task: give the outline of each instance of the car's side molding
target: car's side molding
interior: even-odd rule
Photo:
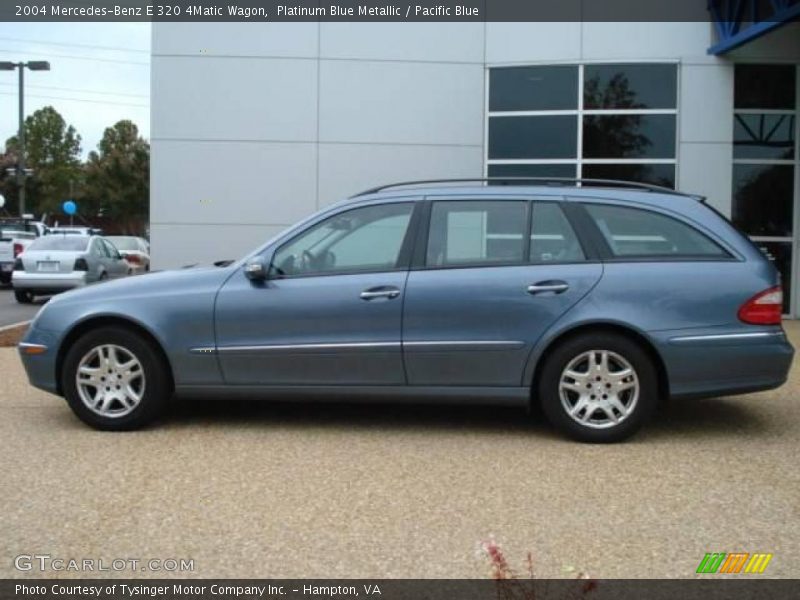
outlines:
[[[189,352],[195,354],[206,354],[216,352],[238,354],[295,352],[340,351],[349,351],[395,349],[407,348],[419,351],[477,350],[509,350],[525,348],[526,342],[515,340],[422,340],[420,341],[371,342],[359,342],[292,344],[243,345],[214,347],[210,346],[192,347]]]

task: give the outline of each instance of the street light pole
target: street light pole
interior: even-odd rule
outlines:
[[[46,61],[12,62],[4,61],[0,63],[0,70],[19,70],[19,121],[18,144],[17,182],[19,189],[19,208],[20,218],[25,212],[25,207],[26,193],[25,184],[27,175],[27,171],[25,163],[25,152],[26,154],[24,123],[24,71],[26,67],[33,71],[39,71],[50,70],[50,64]]]
[[[26,186],[25,155],[24,108],[24,63],[20,62],[17,66],[19,73],[19,113],[18,146],[18,160],[17,183],[19,191],[19,213],[21,218],[25,214]]]

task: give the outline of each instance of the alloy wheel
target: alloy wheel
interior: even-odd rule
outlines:
[[[639,399],[640,389],[639,379],[633,366],[623,356],[608,350],[591,350],[579,354],[568,363],[562,372],[559,383],[559,395],[563,409],[571,418],[582,426],[599,429],[615,427],[629,417],[635,409]]]
[[[145,389],[145,373],[139,360],[130,350],[118,345],[107,344],[94,347],[85,354],[80,361],[76,373],[76,387],[81,400],[92,412],[105,417],[118,418],[131,413],[141,402]]]

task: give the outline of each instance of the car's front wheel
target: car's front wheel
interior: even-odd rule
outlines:
[[[538,390],[542,408],[550,421],[560,430],[574,439],[585,442],[604,443],[621,441],[634,434],[649,418],[658,401],[658,385],[656,369],[647,353],[636,343],[624,336],[614,333],[581,334],[557,346],[546,360],[541,373]]]
[[[62,375],[62,389],[68,403],[75,414],[82,420],[93,427],[104,430],[129,430],[141,427],[155,419],[162,411],[171,394],[171,384],[168,370],[158,349],[147,339],[135,332],[122,327],[106,327],[89,332],[75,342],[66,354]]]

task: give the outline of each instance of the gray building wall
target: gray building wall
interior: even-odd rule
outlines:
[[[485,164],[486,92],[487,68],[500,65],[654,61],[679,63],[677,182],[679,189],[707,195],[711,203],[727,214],[730,210],[732,165],[733,61],[800,62],[800,24],[791,24],[721,59],[705,54],[715,37],[711,23],[576,23],[289,23],[153,23],[152,110],[151,237],[155,269],[241,256],[305,215],[371,185],[406,179],[483,176]]]

